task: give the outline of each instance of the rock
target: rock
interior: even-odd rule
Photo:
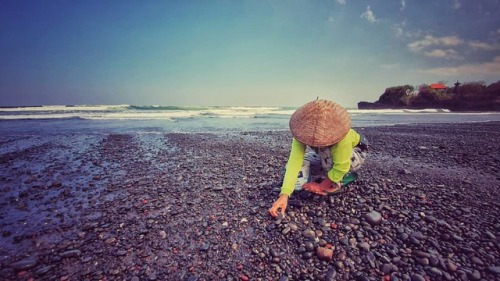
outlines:
[[[398,269],[394,264],[390,264],[386,263],[382,265],[380,269],[381,269],[381,270],[385,275],[389,275],[390,273],[398,270]]]
[[[418,264],[425,266],[429,265],[429,259],[425,258],[418,258],[418,257],[415,259]]]
[[[447,269],[449,272],[453,272],[457,271],[457,267],[458,268],[453,262],[449,261],[446,264]]]
[[[63,258],[68,258],[77,257],[81,255],[81,251],[79,250],[71,250],[64,252],[59,255]]]
[[[281,233],[284,235],[287,235],[291,230],[291,228],[289,227],[285,227],[282,231]]]
[[[35,267],[38,263],[37,259],[33,257],[29,257],[22,260],[15,262],[9,265],[13,268],[13,269],[18,271],[31,269],[31,268]]]
[[[318,247],[317,250],[317,255],[320,260],[331,261],[333,257],[333,250],[326,248],[322,247]]]
[[[367,252],[370,251],[370,245],[366,242],[361,242],[363,243],[359,243],[357,246],[363,250]]]
[[[419,274],[413,274],[410,276],[410,280],[413,281],[425,281],[425,278]]]
[[[489,272],[496,275],[500,275],[500,266],[492,266],[487,268]]]
[[[329,269],[325,275],[325,281],[334,281],[337,274],[335,270],[336,269],[330,268],[332,269]]]
[[[382,223],[382,217],[380,213],[376,211],[372,211],[368,213],[365,216],[366,221],[372,225],[378,225]]]
[[[439,268],[433,267],[432,268],[431,267],[429,271],[430,273],[430,274],[436,277],[438,277],[442,276],[442,274],[441,270],[437,269]]]
[[[315,237],[315,233],[314,231],[310,229],[307,229],[303,231],[303,236],[310,239],[314,239]]]

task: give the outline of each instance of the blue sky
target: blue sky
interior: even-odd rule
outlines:
[[[191,1],[51,1],[2,0],[0,6],[0,105],[98,104],[227,105],[275,105],[298,106],[317,97],[336,101],[347,107],[355,107],[358,101],[375,101],[387,87],[409,84],[414,86],[445,81],[450,85],[456,82],[479,81],[490,83],[500,80],[500,0],[379,0],[267,1],[263,0]]]

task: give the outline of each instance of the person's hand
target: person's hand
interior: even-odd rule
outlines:
[[[308,182],[304,184],[303,184],[302,188],[307,191],[314,190],[322,190],[321,185],[319,183],[312,181],[314,182]]]
[[[279,213],[283,214],[284,216],[287,207],[288,201],[288,195],[284,194],[281,194],[278,199],[274,202],[272,206],[269,210],[270,215],[274,217],[274,218],[278,217]]]

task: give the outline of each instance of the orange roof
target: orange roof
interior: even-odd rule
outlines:
[[[447,89],[447,86],[444,85],[440,83],[436,83],[438,84],[432,84],[429,86],[433,89]]]

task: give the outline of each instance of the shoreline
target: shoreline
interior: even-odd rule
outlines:
[[[291,141],[290,132],[166,133],[144,134],[125,133],[17,136],[13,135],[1,137],[0,207],[0,256],[1,276],[10,279],[27,280],[31,277],[53,280],[107,279],[112,280],[238,280],[268,280],[368,280],[391,276],[400,280],[424,278],[450,280],[463,278],[493,280],[500,276],[499,225],[500,204],[495,200],[499,185],[500,121],[488,123],[399,125],[355,128],[370,140],[370,155],[360,172],[360,177],[346,193],[327,198],[300,192],[292,195],[286,217],[275,221],[266,212],[278,195]],[[333,249],[333,260],[326,261],[319,258],[315,250],[328,245]],[[365,216],[372,211],[382,214],[382,222],[373,224]],[[313,231],[312,237],[304,234]]]

